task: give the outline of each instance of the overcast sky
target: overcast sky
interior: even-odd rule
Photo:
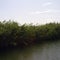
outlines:
[[[22,24],[25,23],[29,23],[38,24],[36,23],[40,24],[43,24],[51,22],[60,22],[60,0],[0,0],[0,21],[5,20],[9,20],[10,19],[18,22]]]

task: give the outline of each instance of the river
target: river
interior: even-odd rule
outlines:
[[[60,60],[60,41],[57,42],[47,43],[35,45],[36,46],[31,46],[26,48],[22,50],[19,49],[13,50],[8,51],[0,53],[0,60]]]

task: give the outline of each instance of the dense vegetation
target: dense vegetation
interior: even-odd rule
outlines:
[[[2,48],[6,47],[4,48],[9,47],[22,47],[30,45],[37,43],[40,43],[50,41],[55,41],[60,39],[60,23],[51,23],[44,25],[34,25],[30,24],[28,25],[26,24],[22,25],[18,25],[18,23],[9,21],[8,22],[2,21],[4,22],[0,22],[0,48]]]

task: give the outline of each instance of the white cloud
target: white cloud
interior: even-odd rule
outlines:
[[[48,6],[52,4],[52,2],[45,2],[47,3],[43,3],[42,6],[45,6],[43,7]]]
[[[60,10],[52,9],[51,11],[53,12],[60,13]]]
[[[49,9],[44,11],[37,11],[28,13],[33,15],[36,14],[41,14],[52,13],[60,13],[60,10]]]
[[[30,12],[30,14],[42,14],[51,12],[51,10],[47,10],[45,11],[40,11]]]

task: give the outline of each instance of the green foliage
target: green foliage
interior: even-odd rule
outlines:
[[[26,24],[22,25],[19,26],[18,23],[10,21],[6,22],[7,21],[2,21],[4,22],[0,22],[0,47],[14,47],[18,46],[21,47],[31,45],[31,44],[45,42],[50,41],[54,41],[60,39],[60,23],[52,23],[44,25],[41,25],[35,26],[31,24],[27,25]]]

